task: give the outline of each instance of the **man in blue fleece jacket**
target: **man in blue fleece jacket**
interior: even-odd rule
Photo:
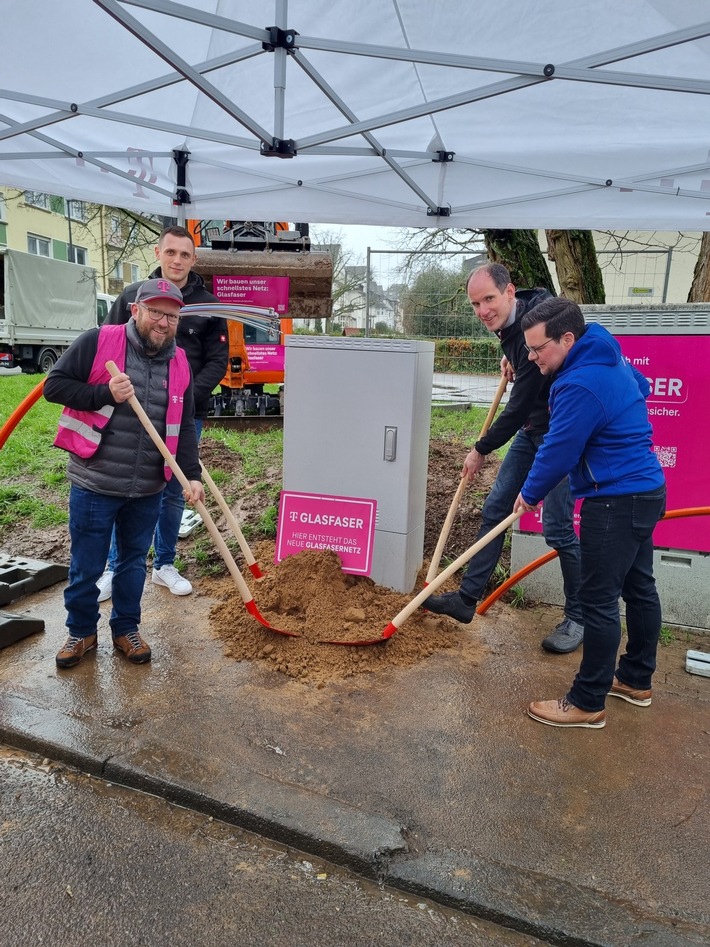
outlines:
[[[542,375],[551,376],[549,429],[513,508],[532,512],[553,485],[568,473],[572,495],[583,500],[581,511],[581,602],[585,630],[581,666],[568,693],[559,700],[535,701],[528,706],[529,716],[551,726],[602,728],[605,724],[605,700],[607,693],[643,708],[651,703],[651,686],[661,625],[661,610],[653,573],[653,529],[665,511],[665,479],[652,445],[652,432],[645,401],[650,389],[647,380],[624,359],[619,344],[607,330],[596,324],[585,325],[583,314],[575,303],[555,297],[531,309],[521,320],[530,360],[535,361]],[[626,602],[627,647],[616,666],[616,658],[621,638],[619,596]]]

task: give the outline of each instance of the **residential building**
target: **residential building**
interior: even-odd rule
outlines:
[[[401,327],[398,299],[390,296],[381,285],[370,279],[368,293],[367,266],[344,266],[344,288],[336,301],[333,314],[334,321],[342,325],[346,333],[365,331],[368,326],[368,306],[369,308],[369,332],[373,333],[378,323],[384,323],[389,331],[398,331]]]
[[[118,209],[38,192],[0,185],[0,246],[92,267],[97,271],[97,292],[117,295],[128,284],[145,277],[155,264],[154,247],[157,235],[165,224],[162,218],[142,217]]]

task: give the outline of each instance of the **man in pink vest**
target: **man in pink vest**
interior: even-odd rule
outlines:
[[[146,575],[146,560],[160,510],[162,493],[172,473],[128,402],[135,395],[188,479],[191,490],[184,495],[189,502],[204,501],[194,419],[194,399],[190,368],[183,350],[174,343],[183,300],[180,289],[164,277],[143,282],[131,307],[131,318],[125,325],[106,325],[83,333],[66,351],[45,380],[44,395],[48,401],[65,405],[54,445],[68,451],[67,475],[71,484],[69,515],[71,546],[69,582],[64,594],[69,637],[55,657],[58,668],[72,667],[97,646],[97,631],[100,615],[96,582],[104,567],[114,525],[119,557],[113,581],[112,608],[109,621],[114,648],[135,665],[151,660],[151,649],[138,632],[141,616],[140,602]],[[113,378],[105,366],[112,359],[121,371]]]

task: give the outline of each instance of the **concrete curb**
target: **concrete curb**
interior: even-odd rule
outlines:
[[[6,697],[11,716],[24,722],[22,729],[0,721],[0,741],[54,759],[106,780],[152,794],[348,868],[366,878],[420,896],[564,947],[703,947],[708,944],[707,931],[689,922],[650,916],[594,890],[578,887],[551,877],[453,851],[413,853],[407,843],[405,827],[391,819],[366,812],[347,803],[243,769],[238,778],[216,769],[212,760],[194,755],[180,757],[180,773],[170,772],[175,749],[156,744],[136,747],[128,733],[110,755],[99,751],[106,743],[88,721],[67,717],[75,745],[87,747],[86,751],[73,750],[57,739],[57,712],[13,695]]]

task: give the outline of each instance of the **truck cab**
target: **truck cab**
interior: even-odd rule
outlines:
[[[97,326],[101,326],[105,322],[111,307],[116,297],[108,294],[101,293],[97,293],[97,305],[96,309],[97,317],[96,321]]]

